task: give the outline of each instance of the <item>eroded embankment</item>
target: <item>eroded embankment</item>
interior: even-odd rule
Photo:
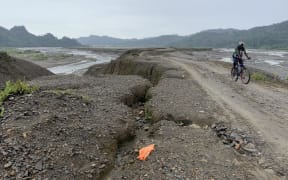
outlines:
[[[96,65],[89,68],[85,74],[87,75],[96,76],[100,74],[107,74],[130,75],[138,75],[150,80],[154,85],[158,83],[161,78],[170,77],[179,78],[183,78],[184,71],[182,71],[172,66],[164,61],[160,62],[154,59],[153,56],[157,57],[157,55],[161,55],[161,48],[158,53],[156,50],[153,55],[150,48],[145,50],[130,50],[125,53],[116,60],[111,61],[111,63],[103,65]],[[148,57],[150,58],[143,57],[147,52],[152,57]],[[174,51],[168,49],[167,52]]]
[[[186,82],[185,80],[186,72],[181,69],[177,68],[164,60],[157,59],[156,57],[164,52],[173,52],[173,49],[160,49],[158,50],[147,49],[143,50],[132,50],[128,51],[119,58],[106,65],[100,65],[100,67],[97,65],[90,68],[85,74],[88,75],[96,76],[100,74],[106,74],[129,75],[138,75],[149,80],[151,82],[152,82],[155,88],[161,88],[164,84],[164,86],[169,85],[173,86],[173,84],[179,84],[175,87],[163,87],[162,90],[172,91],[170,92],[163,92],[163,94],[169,94],[172,96],[177,96],[177,94],[186,94],[184,93],[173,93],[174,90],[182,87],[181,83],[185,84]],[[152,104],[146,104],[146,111],[149,116],[153,114],[151,108]],[[154,98],[153,87],[151,90],[147,91],[146,98],[148,100],[153,96]],[[156,114],[152,117],[153,121],[158,121],[160,117],[155,111]],[[164,116],[170,119],[178,119],[169,114]],[[146,57],[146,53],[148,53],[150,57]],[[163,99],[167,100],[167,97],[163,97]]]
[[[144,50],[133,50],[129,51],[116,60],[106,65],[100,67],[94,66],[88,70],[87,74],[97,76],[102,73],[127,75],[128,74],[140,75],[150,80],[155,85],[146,93],[146,100],[150,99],[145,104],[145,116],[142,117],[142,110],[135,114],[138,127],[134,141],[121,146],[117,156],[115,167],[105,178],[120,179],[189,179],[198,178],[207,179],[211,178],[220,179],[232,179],[236,178],[243,179],[277,179],[278,177],[272,169],[263,170],[258,163],[260,158],[238,154],[237,144],[229,144],[226,147],[215,135],[214,131],[208,127],[219,122],[225,113],[205,92],[199,84],[187,77],[187,73],[178,67],[173,65],[168,61],[169,53],[173,53],[174,49],[148,49]],[[156,144],[156,150],[147,162],[143,162],[135,160],[139,148],[153,143]],[[219,130],[218,125],[213,125],[219,137],[219,132],[223,133],[222,129]],[[231,136],[239,136],[231,131]]]
[[[7,81],[25,80],[29,80],[42,76],[52,75],[54,73],[52,73],[46,69],[39,66],[30,62],[11,57],[7,53],[3,52],[0,52],[0,89],[2,89]]]
[[[145,108],[147,116],[151,116],[153,122],[157,122],[161,119],[176,121],[178,123],[183,123],[186,125],[196,123],[201,126],[212,125],[214,121],[212,116],[207,113],[209,108],[209,113],[217,110],[210,105],[214,103],[205,98],[205,93],[192,81],[186,79],[187,73],[183,70],[177,67],[173,66],[170,62],[165,60],[165,58],[158,58],[164,54],[176,51],[172,49],[147,49],[145,50],[131,50],[122,55],[121,57],[101,67],[97,66],[92,67],[87,71],[86,75],[91,75],[96,76],[100,74],[136,75],[141,76],[151,81],[155,86],[148,91],[147,90],[146,99],[151,101],[146,103]]]
[[[6,111],[1,119],[0,140],[0,157],[1,161],[0,172],[0,179],[30,179],[37,178],[60,179],[98,179],[109,171],[114,167],[115,157],[118,150],[118,143],[129,140],[135,136],[135,122],[130,108],[124,104],[132,105],[139,100],[143,99],[147,89],[151,86],[150,83],[142,78],[133,76],[107,76],[99,78],[70,76],[51,76],[37,79],[29,83],[32,85],[39,86],[40,90],[32,94],[21,96],[12,96],[4,104]]]

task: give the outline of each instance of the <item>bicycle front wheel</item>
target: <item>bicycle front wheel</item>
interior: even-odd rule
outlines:
[[[250,82],[250,73],[248,69],[244,68],[242,70],[242,74],[241,72],[240,76],[242,83],[247,84]]]

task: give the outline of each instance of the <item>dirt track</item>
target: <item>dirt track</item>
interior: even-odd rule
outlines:
[[[237,126],[245,124],[257,132],[259,137],[261,137],[267,144],[271,153],[273,152],[274,157],[278,160],[284,160],[287,164],[288,156],[288,143],[287,145],[288,133],[287,131],[288,127],[288,91],[286,87],[268,84],[261,84],[253,82],[247,85],[242,84],[239,82],[233,82],[230,77],[228,68],[221,65],[221,64],[209,61],[194,61],[188,60],[187,56],[183,54],[178,53],[171,56],[173,57],[169,59],[172,63],[186,70],[189,74],[191,78],[198,82],[203,88],[215,101],[219,105],[225,109],[225,116],[220,118],[224,118],[228,121],[231,121],[234,125],[232,126]]]

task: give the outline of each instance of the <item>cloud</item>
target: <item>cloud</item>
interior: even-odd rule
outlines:
[[[0,19],[0,26],[11,27],[15,25],[25,25],[32,33],[43,34],[50,32],[58,36],[68,36],[75,37],[93,34],[118,36],[119,37],[142,37],[153,36],[163,34],[191,34],[205,29],[216,28],[248,28],[261,25],[266,25],[282,21],[288,19],[288,15],[285,8],[288,7],[288,0],[282,0],[266,1],[260,0],[243,0],[239,2],[234,2],[230,0],[219,0],[215,1],[207,0],[104,0],[48,0],[11,0],[1,2],[1,7],[6,7],[1,9],[0,13],[0,17],[6,17]]]

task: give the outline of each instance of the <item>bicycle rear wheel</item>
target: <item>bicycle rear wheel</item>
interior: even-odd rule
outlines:
[[[250,73],[248,69],[244,68],[243,68],[241,73],[240,76],[242,83],[247,84],[250,82]]]
[[[237,73],[237,69],[233,67],[232,66],[231,73],[231,79],[235,81],[239,80],[238,79]]]

